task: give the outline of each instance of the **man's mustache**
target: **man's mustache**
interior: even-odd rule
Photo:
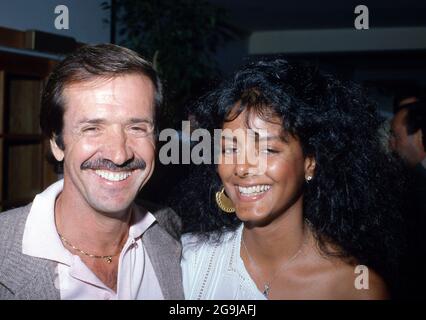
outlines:
[[[146,167],[146,162],[142,159],[130,159],[119,166],[110,160],[106,159],[98,159],[96,160],[88,160],[82,163],[81,168],[83,170],[87,169],[98,170],[105,170],[105,169],[113,171],[127,171],[139,169],[144,170]]]

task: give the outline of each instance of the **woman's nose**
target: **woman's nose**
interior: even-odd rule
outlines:
[[[242,178],[250,177],[251,176],[255,175],[257,171],[256,167],[251,165],[247,162],[244,163],[235,165],[235,169],[234,174],[239,177]]]

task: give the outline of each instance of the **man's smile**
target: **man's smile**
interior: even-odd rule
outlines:
[[[100,177],[108,181],[115,182],[122,181],[128,179],[131,175],[133,171],[118,171],[120,172],[105,170],[95,170],[95,173]]]

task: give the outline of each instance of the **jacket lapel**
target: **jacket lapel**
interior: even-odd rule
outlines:
[[[42,299],[51,300],[60,299],[59,289],[55,288],[55,267],[56,263],[41,259],[28,256],[23,254],[19,254],[6,259],[1,268],[2,270],[0,278],[0,282],[13,293],[16,299]]]
[[[181,254],[181,247],[180,243],[169,235],[164,229],[160,227],[158,223],[155,223],[146,231],[142,238],[142,240],[147,251],[154,269],[162,291],[165,300],[169,300],[184,299],[182,280],[182,276],[180,264]]]
[[[59,289],[56,289],[54,283],[56,263],[46,260],[29,256],[22,253],[22,240],[26,219],[31,207],[31,203],[27,206],[16,210],[14,214],[10,214],[11,219],[9,227],[3,230],[5,238],[9,245],[4,248],[2,264],[0,266],[0,282],[14,295],[16,299],[60,299]]]

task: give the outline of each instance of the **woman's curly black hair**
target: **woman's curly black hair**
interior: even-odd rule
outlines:
[[[357,263],[371,267],[389,282],[389,278],[395,275],[399,254],[401,236],[400,203],[398,199],[401,177],[401,164],[386,151],[380,138],[379,131],[382,121],[375,108],[360,87],[351,83],[345,84],[332,76],[321,72],[314,66],[302,63],[292,64],[283,59],[272,59],[252,62],[238,70],[231,79],[204,97],[198,102],[193,111],[201,127],[211,130],[222,127],[223,123],[228,120],[230,111],[238,102],[250,112],[255,112],[269,122],[272,116],[280,116],[285,131],[298,138],[305,156],[313,156],[316,161],[314,179],[304,186],[304,218],[308,220],[323,253],[329,254],[325,244],[336,244],[340,250],[339,255],[356,259]],[[214,166],[205,165],[194,169],[193,174],[179,186],[181,194],[171,205],[182,215],[185,231],[205,235],[208,239],[234,229],[241,223],[235,215],[226,215],[218,209],[214,201],[214,193],[220,189],[221,183]]]

